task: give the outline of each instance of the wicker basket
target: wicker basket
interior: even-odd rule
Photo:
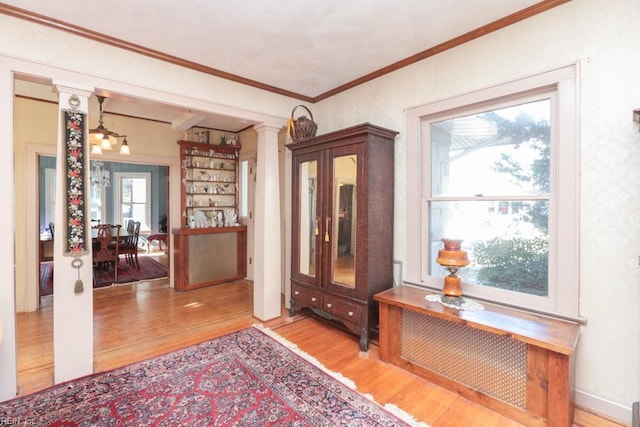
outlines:
[[[317,130],[317,124],[313,120],[313,116],[309,109],[303,105],[297,105],[292,111],[290,120],[289,121],[289,135],[294,142],[300,142],[315,137]],[[303,115],[297,118],[294,117],[295,112],[298,107],[302,107],[308,112],[310,119]]]

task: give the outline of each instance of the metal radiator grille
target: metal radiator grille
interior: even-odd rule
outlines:
[[[406,360],[515,406],[526,409],[527,371],[526,344],[508,337],[497,335],[426,315],[403,309],[402,318],[401,355]]]

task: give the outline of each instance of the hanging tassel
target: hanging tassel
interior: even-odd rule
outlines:
[[[72,267],[77,269],[78,278],[77,279],[75,283],[74,289],[74,293],[77,294],[83,293],[84,289],[83,282],[81,278],[80,277],[80,269],[83,265],[83,261],[78,257],[77,257],[71,262]]]
[[[75,283],[74,292],[76,294],[83,293],[84,289],[83,288],[83,282],[81,279],[77,279]]]

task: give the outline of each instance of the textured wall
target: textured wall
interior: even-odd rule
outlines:
[[[399,131],[396,150],[395,258],[403,260],[406,254],[406,183],[409,178],[404,171],[406,163],[406,136],[405,109],[573,63],[579,63],[581,171],[581,234],[580,312],[588,321],[583,327],[577,355],[577,388],[585,394],[612,401],[627,408],[640,398],[640,269],[640,136],[638,125],[632,122],[632,110],[640,107],[640,56],[637,44],[640,34],[640,2],[633,0],[582,0],[568,3],[541,15],[423,61],[324,101],[315,106],[314,114],[321,133],[367,121]]]
[[[576,62],[580,64],[580,119],[579,128],[581,148],[581,255],[580,312],[588,321],[583,327],[577,355],[577,387],[583,396],[592,396],[627,408],[640,398],[640,268],[637,263],[640,251],[640,132],[631,119],[632,109],[640,107],[640,87],[638,80],[640,54],[637,44],[640,34],[640,3],[636,0],[575,0],[543,14],[385,76],[312,106],[319,134],[366,121],[400,131],[396,146],[395,259],[404,260],[406,256],[406,182],[413,177],[406,176],[405,109]],[[287,117],[296,101],[163,63],[2,15],[0,21],[0,53],[15,57],[24,58],[134,85],[181,94],[253,111]]]

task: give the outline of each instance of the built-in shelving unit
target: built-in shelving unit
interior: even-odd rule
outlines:
[[[182,195],[181,199],[182,215],[182,223],[185,228],[203,228],[236,226],[238,217],[238,168],[239,146],[205,144],[186,141],[178,141],[181,152],[182,176]]]
[[[174,237],[174,258],[176,269],[176,280],[175,287],[177,291],[186,291],[244,278],[246,274],[246,227],[238,222],[239,179],[238,169],[240,145],[236,143],[232,145],[222,145],[182,140],[177,142],[180,148],[181,170],[181,228],[172,230]]]

